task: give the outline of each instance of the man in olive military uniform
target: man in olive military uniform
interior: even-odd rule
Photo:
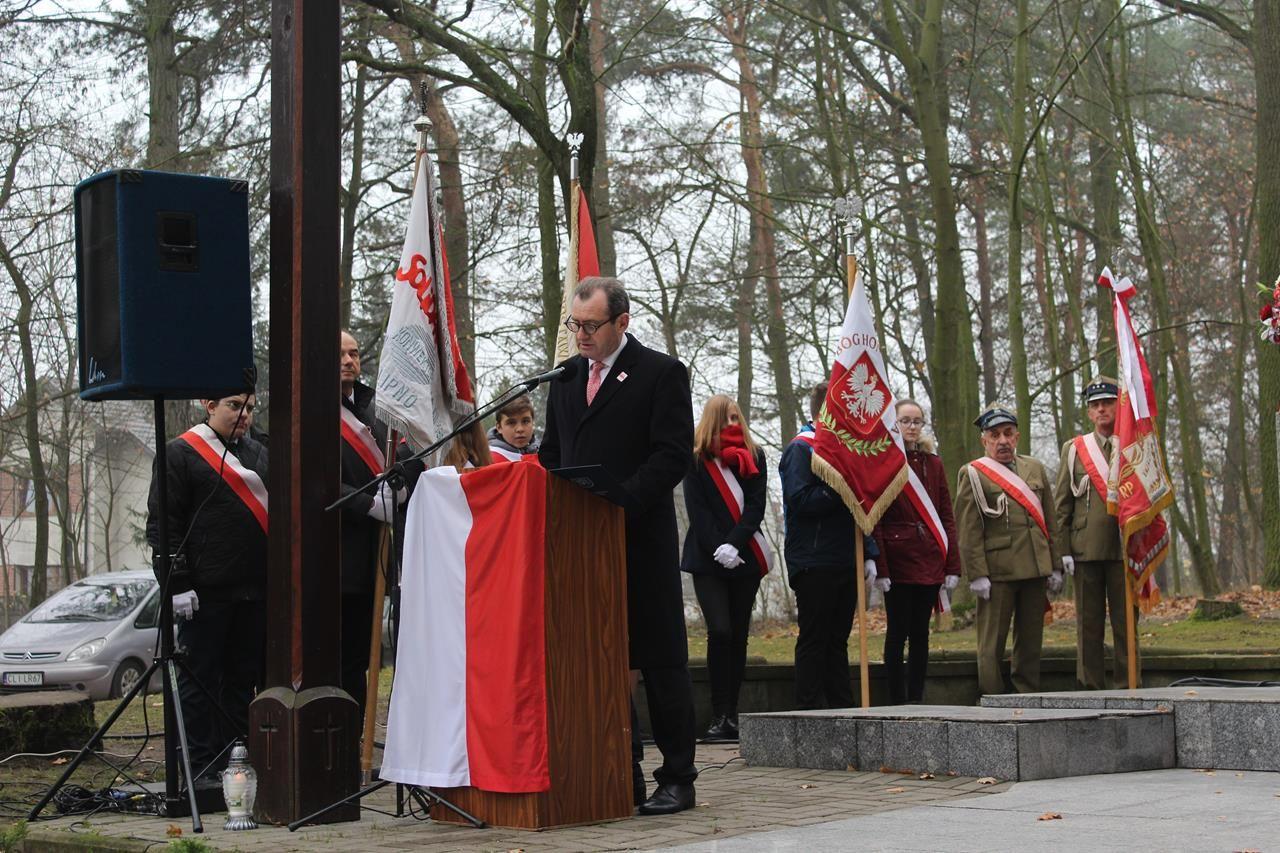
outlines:
[[[1039,691],[1046,590],[1056,593],[1062,589],[1063,578],[1055,518],[1048,512],[1054,505],[1051,482],[1045,466],[1034,458],[1016,454],[1019,435],[1016,416],[1004,405],[992,404],[974,421],[980,432],[985,455],[960,468],[955,494],[954,507],[961,557],[971,589],[976,595],[977,660],[979,685],[983,695],[1006,692],[1000,669],[1011,621],[1013,626],[1011,673],[1013,687],[1020,693]]]
[[[1105,626],[1109,610],[1114,650],[1114,684],[1127,684],[1126,625],[1124,615],[1126,582],[1121,538],[1116,518],[1107,512],[1106,501],[1108,469],[1115,450],[1114,432],[1119,391],[1117,380],[1100,376],[1084,388],[1084,398],[1094,431],[1074,438],[1063,445],[1056,491],[1056,520],[1063,535],[1062,566],[1068,577],[1074,574],[1077,617],[1077,680],[1084,689],[1103,689],[1107,688],[1104,649]]]

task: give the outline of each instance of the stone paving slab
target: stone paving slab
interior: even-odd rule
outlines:
[[[145,816],[101,813],[86,819],[65,817],[32,825],[26,850],[67,850],[66,841],[89,844],[75,849],[98,849],[109,841],[126,845],[116,850],[161,851],[168,842],[167,828],[177,827],[185,838],[198,837],[215,850],[238,850],[244,853],[298,853],[314,851],[527,851],[595,851],[640,850],[768,832],[780,826],[805,827],[860,815],[987,796],[1008,789],[1008,784],[982,785],[975,779],[939,775],[933,780],[875,772],[752,767],[743,762],[735,745],[700,745],[696,756],[701,773],[696,784],[698,807],[678,815],[634,818],[601,824],[538,832],[501,829],[479,830],[406,817],[398,818],[366,811],[359,822],[304,828],[293,834],[280,827],[264,827],[252,832],[223,833],[224,814],[206,815],[204,836],[192,836],[190,821]],[[387,787],[371,797],[365,804],[389,811],[394,809],[394,788]],[[656,767],[656,750],[648,748],[647,771]]]
[[[1188,686],[1129,690],[1087,691],[1056,693],[987,695],[982,698],[982,706],[994,709],[1038,709],[1084,708],[1098,710],[1142,709],[1171,711],[1174,719],[1177,767],[1271,771],[1280,771],[1280,687],[1246,688]]]
[[[1280,834],[1280,774],[1252,772],[1210,772],[1176,769],[1156,771],[1022,782],[995,796],[945,801],[909,809],[859,816],[803,827],[790,828],[668,848],[683,853],[775,853],[779,851],[877,851],[881,853],[921,853],[926,850],[953,853],[1025,853],[1030,850],[1077,851],[1081,853],[1128,853],[1135,850],[1186,851],[1272,851]],[[1040,819],[1047,815],[1061,815],[1055,819]]]
[[[835,710],[780,712],[741,716],[742,755],[750,765],[829,769],[891,770],[1022,780],[1171,768],[1175,766],[1174,724],[1170,714],[1160,709],[1131,710],[909,705]]]

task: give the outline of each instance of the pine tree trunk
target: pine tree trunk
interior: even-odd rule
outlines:
[[[1253,50],[1257,106],[1256,121],[1256,196],[1259,243],[1259,272],[1262,282],[1271,287],[1280,275],[1280,175],[1280,0],[1258,0],[1254,3]],[[1259,405],[1258,441],[1263,502],[1262,523],[1265,540],[1265,561],[1264,582],[1268,588],[1280,588],[1280,466],[1277,459],[1277,411],[1280,407],[1280,346],[1261,340],[1257,345]]]

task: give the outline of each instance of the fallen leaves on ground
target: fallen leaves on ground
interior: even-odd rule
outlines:
[[[800,789],[804,790],[816,788],[817,786],[811,783],[804,783],[799,786]]]
[[[170,824],[165,828],[166,836],[170,838],[177,838],[182,836],[183,830],[177,824]]]
[[[1038,817],[1039,821],[1061,820],[1063,817],[1061,813],[1051,812],[1045,812]]]
[[[921,780],[932,780],[936,778],[934,774],[927,772],[923,772],[917,777]]]
[[[887,788],[887,793],[901,793],[905,792],[906,788],[899,786]]]
[[[53,759],[51,763],[54,765],[63,765],[69,762],[70,759],[64,756]]]
[[[994,777],[991,777],[982,777],[977,780],[977,784],[984,785],[988,785],[997,784],[998,780]]]

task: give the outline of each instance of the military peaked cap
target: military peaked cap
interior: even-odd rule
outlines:
[[[1098,400],[1117,399],[1119,395],[1119,386],[1117,380],[1104,376],[1098,376],[1084,387],[1083,396],[1086,403]]]
[[[1010,408],[1001,403],[991,403],[979,416],[973,423],[982,431],[1006,424],[1018,425],[1017,418]]]

